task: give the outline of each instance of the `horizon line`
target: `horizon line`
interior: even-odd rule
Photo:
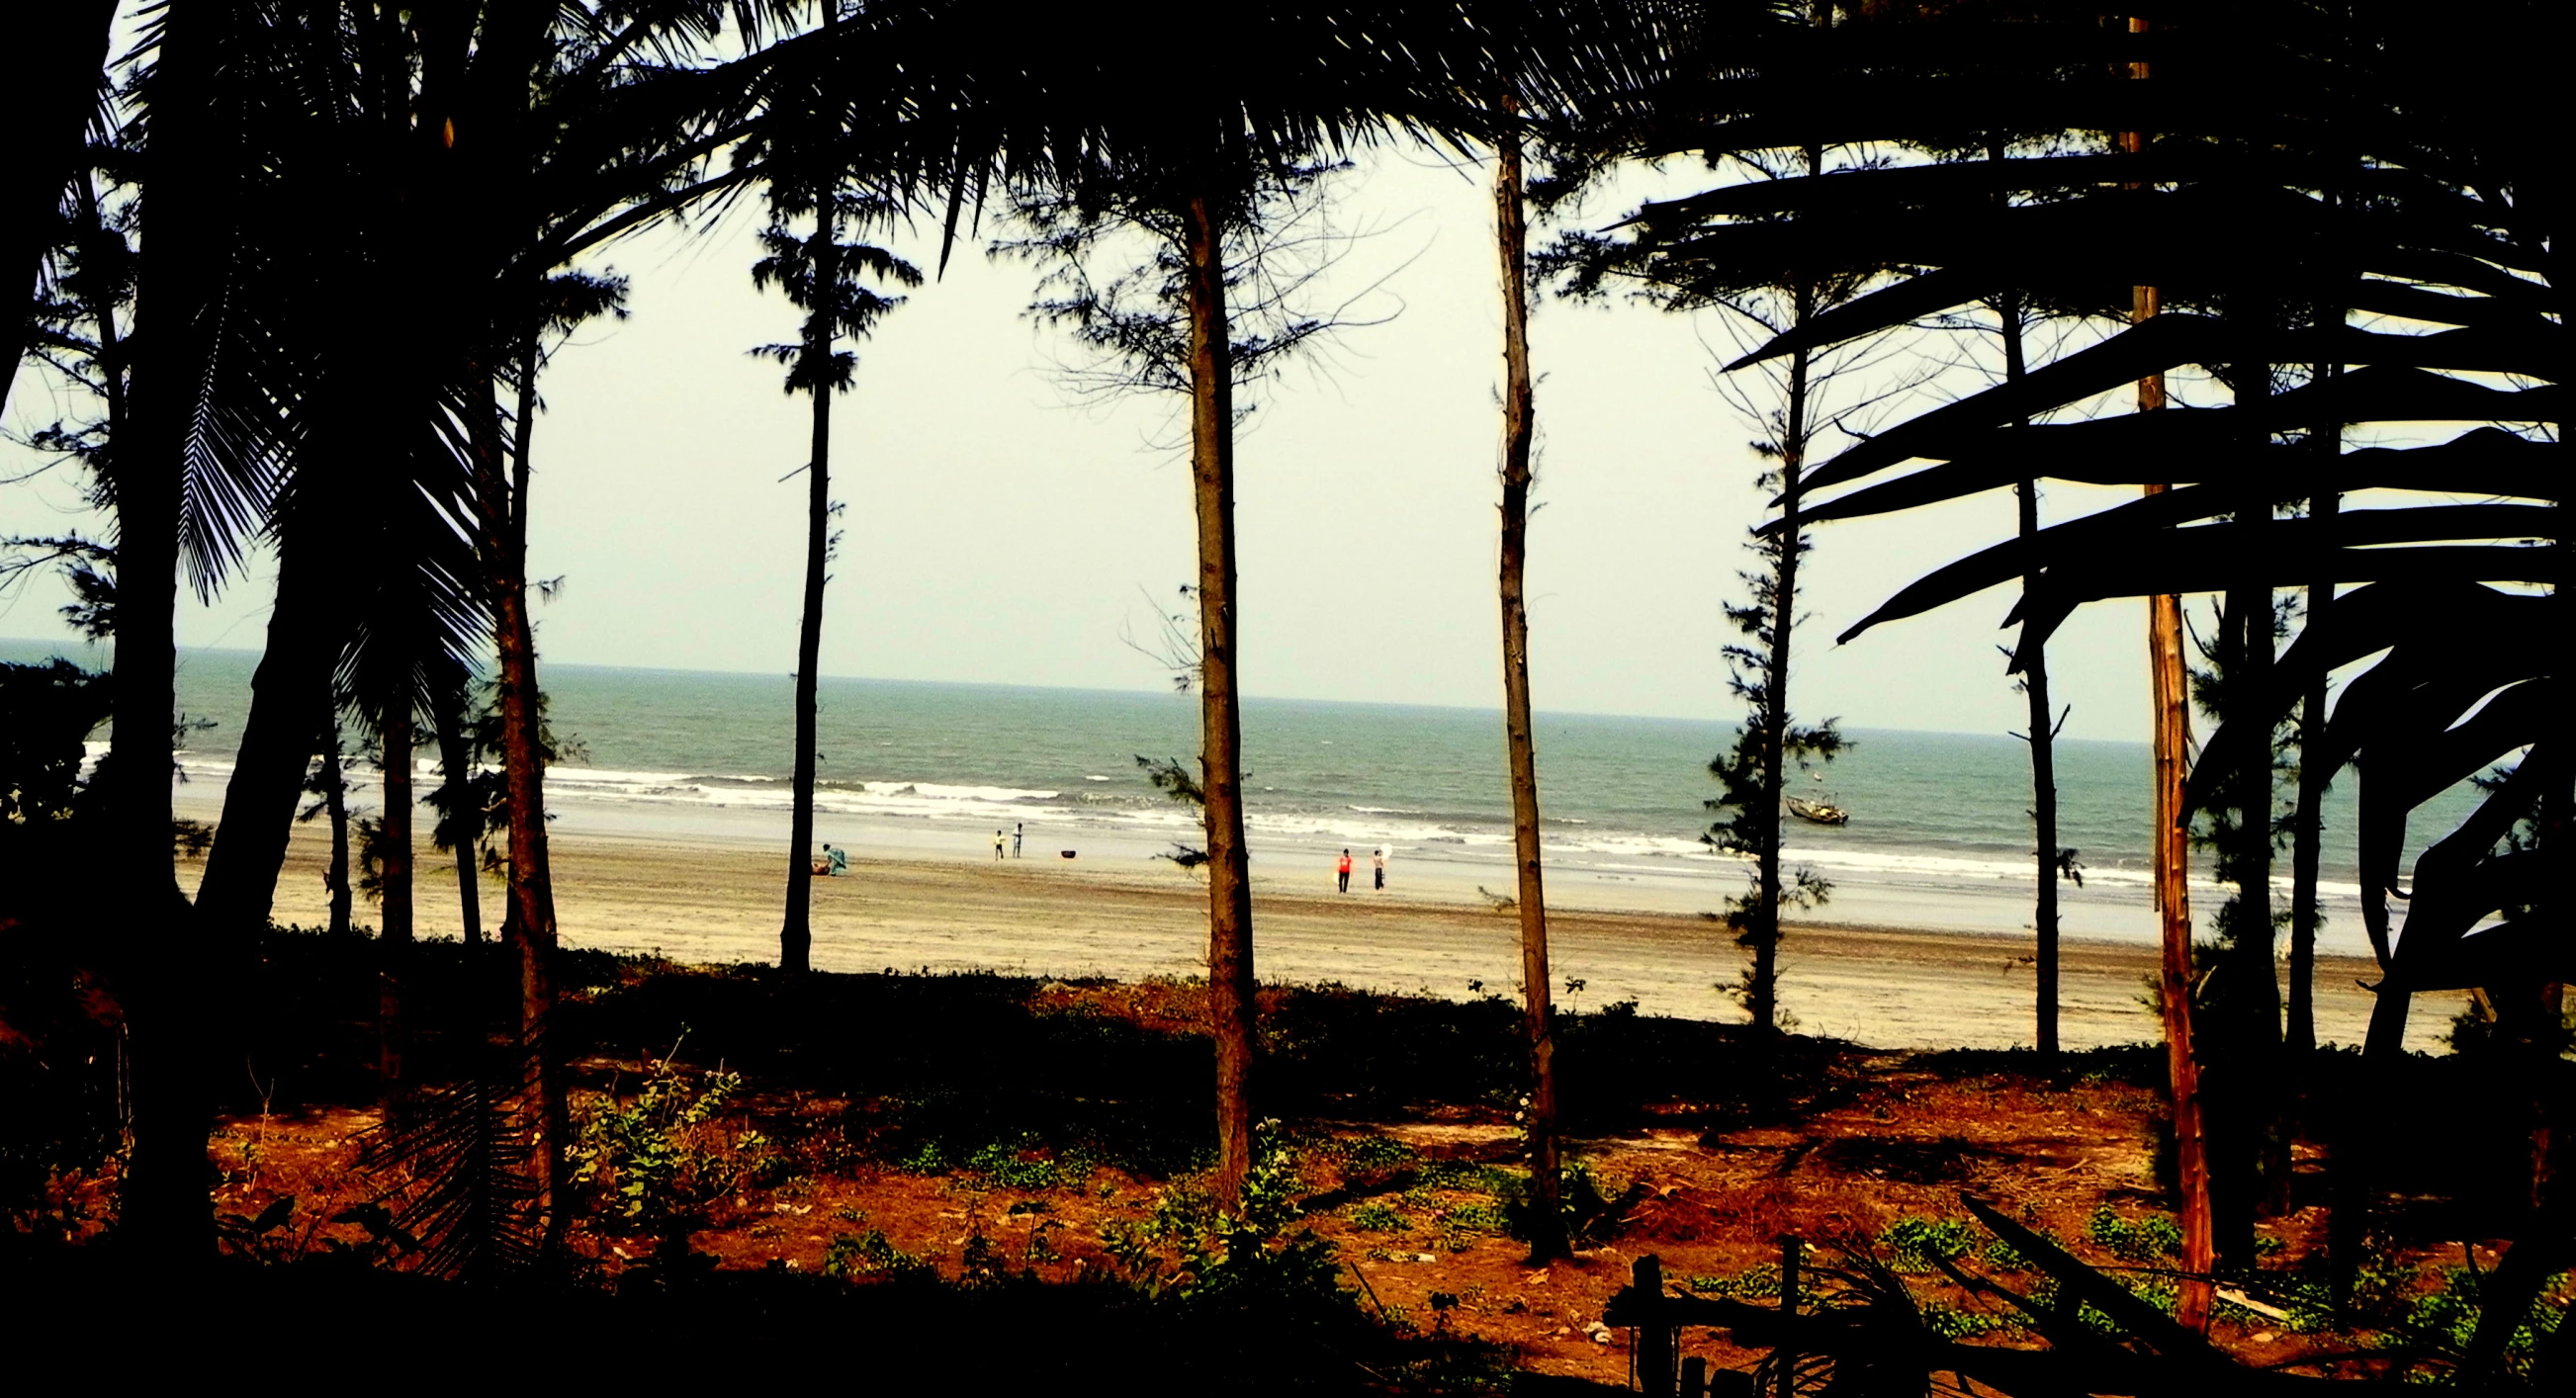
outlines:
[[[820,680],[873,684],[941,686],[1141,697],[1175,692],[1165,688],[1111,688],[1094,685],[1058,685],[1010,681],[935,679],[826,673]],[[1339,705],[1357,707],[1434,710],[1499,715],[1502,706],[1245,693],[1246,702]],[[793,671],[715,669],[660,665],[627,665],[570,660],[553,662],[551,667],[719,677],[793,679]],[[1726,725],[1727,719],[1580,709],[1541,709],[1533,717],[1622,719],[1642,722]],[[1854,732],[1883,732],[1984,739],[2015,736],[1935,728],[1873,725],[1853,728]],[[265,653],[259,649],[216,645],[178,648],[182,663],[189,654],[226,654],[255,658]],[[84,641],[76,638],[64,644],[85,651],[112,650],[112,641]],[[55,644],[24,637],[0,637],[0,646],[22,645],[40,649]],[[2148,745],[2142,740],[2061,737],[2056,741]]]

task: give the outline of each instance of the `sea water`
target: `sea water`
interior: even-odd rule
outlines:
[[[819,683],[818,840],[937,857],[990,857],[994,832],[1020,831],[1027,856],[1117,865],[1197,842],[1196,813],[1153,788],[1137,759],[1195,761],[1199,698],[1193,695],[831,678]],[[1385,849],[1400,889],[1512,890],[1511,809],[1498,711],[1252,698],[1243,704],[1247,821],[1257,880],[1328,887],[1332,860],[1347,847],[1366,881],[1371,852]],[[1850,812],[1840,828],[1788,820],[1787,857],[1832,884],[1831,899],[1810,920],[2003,933],[2030,925],[2034,859],[2028,750],[2018,737],[1858,729],[1846,754],[1791,783]],[[542,668],[554,730],[578,744],[578,758],[550,771],[546,796],[558,830],[723,842],[783,840],[791,794],[793,682],[786,676],[561,665]],[[1748,864],[1709,845],[1710,760],[1734,741],[1730,722],[1543,713],[1535,721],[1551,901],[1583,907],[1712,912],[1745,887]],[[2067,934],[2142,941],[2155,935],[2149,901],[2150,772],[2145,744],[2061,740],[2056,747],[2060,846],[2077,849],[2083,883],[2063,888]],[[178,773],[183,808],[214,805],[247,710],[255,653],[204,649],[183,654],[176,698],[189,727]],[[2322,888],[2328,949],[2361,951],[2351,776],[2329,798]],[[2465,814],[2471,795],[2456,791],[2416,813],[2411,835],[2436,836]],[[33,660],[63,648],[0,641],[0,659]],[[2196,880],[2194,903],[2205,918],[2225,892]]]

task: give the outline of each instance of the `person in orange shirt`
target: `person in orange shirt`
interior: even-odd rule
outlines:
[[[1338,859],[1337,866],[1338,892],[1348,893],[1353,862],[1350,850],[1345,848]]]

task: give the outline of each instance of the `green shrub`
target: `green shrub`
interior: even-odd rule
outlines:
[[[1750,1300],[1779,1298],[1781,1286],[1780,1268],[1775,1264],[1761,1263],[1748,1268],[1732,1277],[1702,1275],[1690,1278],[1688,1283],[1692,1290],[1699,1293]]]
[[[1561,1169],[1559,1197],[1563,1227],[1569,1240],[1578,1246],[1594,1246],[1611,1240],[1624,1225],[1627,1211],[1643,1191],[1633,1184],[1615,1196],[1606,1194],[1587,1164],[1577,1161]],[[1508,1192],[1496,1191],[1509,1235],[1521,1241],[1530,1242],[1535,1234],[1534,1208],[1524,1179],[1497,1171],[1491,1172],[1508,1183]]]
[[[1920,1314],[1925,1331],[1943,1340],[1971,1339],[1994,1333],[2016,1333],[2023,1327],[2011,1317],[1980,1310],[1962,1309],[1940,1301],[1922,1303]]]
[[[2033,1263],[2017,1249],[2000,1237],[1989,1242],[1981,1254],[1983,1260],[1988,1266],[2002,1271],[2019,1272],[2034,1270]]]
[[[1333,1144],[1332,1153],[1338,1156],[1345,1168],[1361,1170],[1380,1170],[1397,1168],[1414,1160],[1417,1154],[1413,1149],[1383,1134],[1372,1134],[1342,1138]]]
[[[895,1280],[926,1278],[935,1274],[930,1262],[897,1249],[880,1229],[870,1229],[863,1237],[840,1231],[835,1234],[826,1249],[823,1265],[824,1275],[851,1279],[874,1277]]]
[[[1349,1210],[1346,1216],[1353,1228],[1368,1232],[1401,1233],[1410,1231],[1410,1224],[1403,1214],[1384,1203],[1372,1201],[1358,1205]]]
[[[663,1236],[684,1236],[688,1225],[707,1204],[733,1192],[771,1156],[769,1141],[755,1130],[730,1135],[716,1122],[720,1110],[741,1088],[740,1074],[720,1071],[701,1075],[694,1083],[667,1058],[653,1065],[640,1092],[622,1103],[614,1094],[583,1115],[575,1143],[566,1154],[574,1182],[602,1192],[592,1215],[616,1227]]]
[[[1318,1316],[1348,1311],[1356,1298],[1339,1286],[1340,1266],[1331,1244],[1297,1224],[1298,1159],[1283,1141],[1278,1121],[1264,1120],[1256,1129],[1252,1168],[1244,1183],[1239,1211],[1227,1213],[1203,1190],[1180,1185],[1161,1191],[1151,1216],[1137,1224],[1114,1219],[1101,1230],[1104,1247],[1141,1289],[1151,1296],[1174,1298],[1184,1303]]]
[[[1958,1219],[1934,1220],[1910,1214],[1891,1223],[1878,1237],[1878,1246],[1885,1251],[1890,1267],[1901,1273],[1924,1273],[1936,1270],[1935,1262],[1960,1258],[1975,1246],[1979,1229],[1969,1221]]]
[[[2106,1204],[2097,1208],[2087,1221],[2087,1234],[2090,1240],[2124,1261],[2136,1263],[2181,1255],[2182,1235],[2178,1225],[2169,1216],[2152,1216],[2140,1223],[2132,1223],[2122,1218]]]

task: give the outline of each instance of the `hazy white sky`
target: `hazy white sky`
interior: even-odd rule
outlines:
[[[835,407],[835,494],[849,504],[823,645],[829,675],[1156,689],[1167,676],[1120,640],[1193,573],[1190,479],[1165,400],[1081,403],[1051,367],[1072,349],[1022,316],[1037,273],[968,246],[862,347],[856,390]],[[1340,183],[1339,224],[1371,230],[1328,276],[1327,303],[1384,281],[1352,314],[1394,319],[1347,333],[1265,392],[1239,453],[1244,682],[1256,695],[1494,707],[1499,701],[1495,504],[1500,354],[1487,173],[1396,150],[1371,158]],[[794,666],[805,486],[785,477],[804,460],[808,410],[748,348],[795,337],[797,312],[749,283],[758,210],[749,203],[704,237],[669,230],[615,246],[601,260],[634,277],[631,320],[593,327],[555,359],[536,436],[531,572],[566,584],[539,613],[541,653],[551,661],[783,673]],[[1546,305],[1533,318],[1543,456],[1531,561],[1533,686],[1541,709],[1731,719],[1720,652],[1746,528],[1763,513],[1746,424],[1708,383],[1724,331],[1644,307]],[[1855,726],[1995,732],[2024,725],[1996,651],[2006,589],[1834,648],[1830,636],[1923,571],[2012,532],[2011,499],[2002,495],[1818,531],[1793,707]],[[2051,665],[2073,737],[2141,738],[2145,715],[2142,604],[2092,606],[2060,633]],[[184,647],[259,647],[274,569],[263,559],[210,606],[184,609]],[[89,527],[69,475],[0,487],[0,535]],[[55,640],[62,589],[48,578],[0,595],[0,635]],[[63,410],[33,371],[11,396],[10,426],[24,432]],[[2128,493],[2053,484],[2044,507],[2052,519],[2105,507]],[[936,253],[928,230],[895,241],[927,269]],[[1624,213],[1634,189],[1585,211],[1595,227]]]

